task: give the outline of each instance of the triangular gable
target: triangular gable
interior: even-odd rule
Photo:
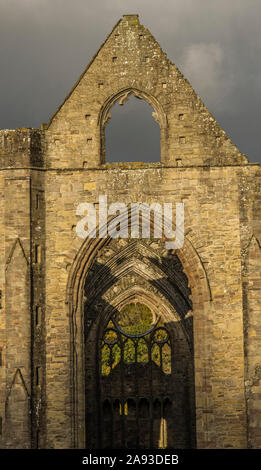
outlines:
[[[105,152],[103,147],[105,120],[100,119],[104,108],[109,109],[115,102],[115,97],[121,99],[124,94],[134,93],[135,95],[147,100],[156,111],[155,115],[160,118],[158,111],[160,108],[165,118],[160,120],[167,123],[161,130],[161,163],[177,166],[200,166],[245,164],[249,161],[239,151],[220,127],[187,80],[178,69],[167,57],[151,33],[139,22],[138,15],[124,15],[122,19],[117,23],[50,121],[48,131],[53,134],[54,145],[49,139],[52,160],[62,167],[69,166],[75,167],[82,166],[92,167],[106,162]],[[58,144],[63,133],[62,145]]]

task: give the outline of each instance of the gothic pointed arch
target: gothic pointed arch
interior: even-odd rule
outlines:
[[[86,445],[85,420],[86,413],[85,402],[86,384],[85,386],[86,373],[90,384],[93,379],[91,373],[85,371],[86,357],[85,346],[86,336],[93,325],[101,320],[100,311],[103,317],[107,304],[112,302],[111,294],[121,286],[126,296],[128,291],[124,284],[127,278],[135,277],[133,285],[137,302],[138,296],[138,291],[142,286],[150,297],[157,297],[161,306],[169,304],[176,313],[180,326],[179,331],[183,331],[186,342],[196,359],[195,367],[196,383],[200,384],[209,364],[205,364],[206,353],[200,335],[193,334],[192,323],[193,315],[200,333],[204,333],[204,317],[206,310],[209,312],[211,297],[206,271],[192,242],[185,238],[183,248],[173,251],[166,250],[163,240],[150,239],[146,240],[132,240],[114,239],[109,236],[105,238],[93,238],[85,240],[75,258],[70,270],[67,287],[67,294],[71,331],[72,406],[74,446],[82,446]],[[198,412],[199,416],[207,405],[204,401],[204,392],[197,399],[199,403]],[[97,339],[97,335],[90,333],[90,344],[94,347]],[[130,225],[130,212],[124,221]],[[194,368],[193,358],[189,367]],[[103,294],[110,295],[105,301]],[[92,305],[92,297],[95,301]]]
[[[26,264],[27,265],[29,265],[29,262],[24,249],[21,239],[18,237],[17,237],[13,244],[6,262],[6,271],[12,261],[14,256],[15,256],[17,251],[21,251],[22,257],[23,257]]]
[[[6,434],[6,448],[31,448],[30,423],[31,420],[30,415],[30,403],[31,397],[23,375],[21,369],[18,367],[14,374],[6,397],[5,408],[5,423],[7,431]]]
[[[92,235],[84,240],[72,263],[69,273],[66,292],[67,292],[67,301],[70,312],[78,310],[79,302],[82,302],[83,288],[83,283],[87,273],[99,252],[110,243],[112,237],[108,236],[99,238]],[[193,241],[193,235],[190,231],[184,238],[184,242],[182,248],[175,250],[182,263],[184,271],[188,279],[191,290],[191,296],[193,304],[204,302],[211,302],[212,296],[207,272],[203,264],[200,256]],[[131,212],[128,207],[127,215],[123,214],[122,223],[130,227],[131,219]],[[152,220],[149,214],[142,214],[150,226],[151,234],[157,221]],[[95,233],[104,233],[105,226],[100,227],[96,226]],[[162,252],[173,254],[173,250],[167,250],[162,241]],[[118,216],[109,216],[108,223],[112,222]],[[140,219],[136,219],[134,222],[139,230]]]

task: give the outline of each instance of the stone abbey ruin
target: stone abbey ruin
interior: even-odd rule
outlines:
[[[167,57],[149,31],[139,23],[138,15],[123,15],[49,123],[40,129],[24,128],[0,131],[1,239],[0,304],[0,447],[8,448],[261,448],[261,440],[261,169],[259,164],[249,163],[220,127],[179,70]],[[155,217],[150,219],[151,235],[147,238],[115,238],[109,236],[80,239],[76,233],[78,204],[85,202],[97,203],[101,194],[107,194],[109,204],[122,201],[129,207],[132,202],[155,203],[184,203],[185,219],[185,234],[183,247],[173,250],[166,249],[164,239],[154,237]],[[160,128],[160,157],[157,163],[106,163],[105,127],[115,102],[124,103],[132,94],[152,105],[154,117]],[[129,211],[123,222],[130,227]]]

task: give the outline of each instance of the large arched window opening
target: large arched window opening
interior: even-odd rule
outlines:
[[[128,88],[120,91],[106,100],[101,108],[98,119],[98,124],[100,128],[100,163],[103,164],[107,162],[166,162],[167,134],[167,119],[163,107],[155,97],[143,91],[132,88]]]
[[[132,95],[128,98],[127,102],[121,104],[120,98],[110,110],[111,117],[105,129],[106,162],[160,162],[160,129],[159,125],[155,120],[153,116],[154,110],[147,102]]]

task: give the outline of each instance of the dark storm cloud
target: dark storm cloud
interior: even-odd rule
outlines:
[[[169,57],[180,69],[189,80],[222,127],[243,153],[247,154],[251,161],[261,161],[260,143],[261,67],[260,55],[261,51],[261,0],[167,0],[160,2],[153,0],[73,0],[0,0],[0,82],[0,128],[30,127],[39,127],[41,122],[47,122],[66,95],[83,70],[122,14],[138,13],[142,24],[149,28]]]

